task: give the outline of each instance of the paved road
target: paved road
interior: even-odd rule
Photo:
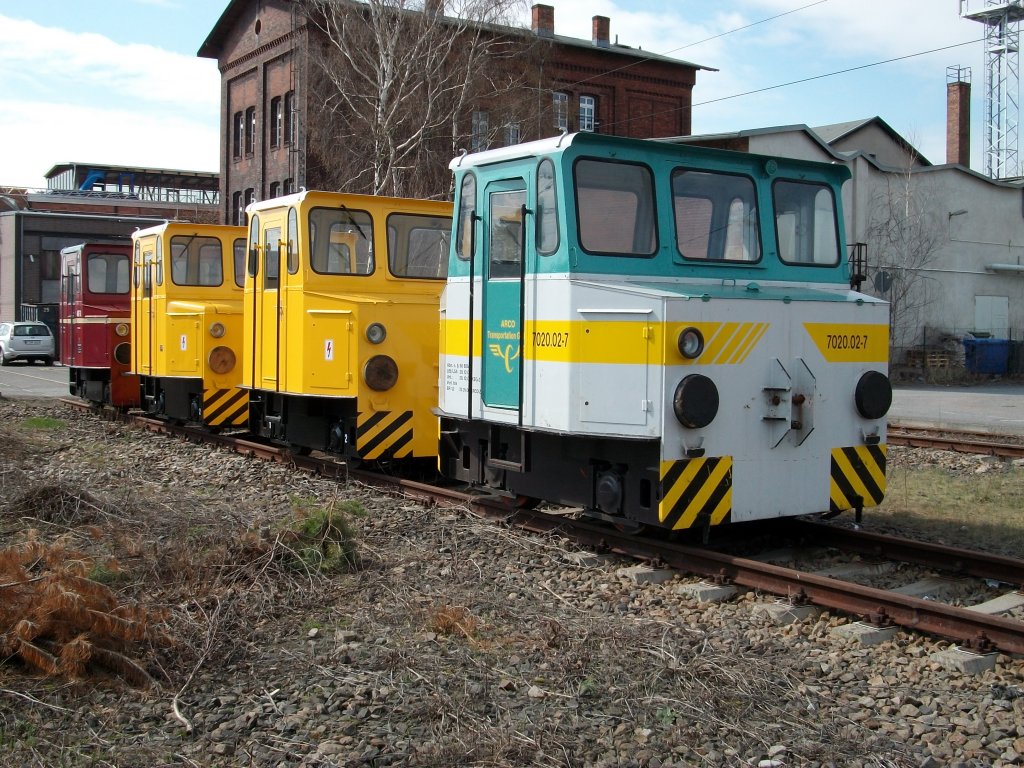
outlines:
[[[918,386],[901,386],[895,390],[890,420],[910,424],[942,426],[998,431],[1024,435],[1024,383],[997,383],[965,387]],[[60,397],[68,395],[68,370],[60,366],[48,367],[37,364],[14,363],[0,368],[0,395],[7,397]]]
[[[39,363],[16,362],[0,368],[0,394],[4,397],[60,397],[68,395],[68,369],[58,365],[47,367]]]
[[[925,426],[947,426],[1024,435],[1024,383],[994,383],[962,387],[925,386],[901,387],[894,390],[893,405],[890,412],[890,421]]]

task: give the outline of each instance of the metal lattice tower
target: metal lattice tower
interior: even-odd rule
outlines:
[[[1019,113],[1019,35],[1018,24],[1024,17],[1024,0],[984,0],[985,7],[972,11],[968,6],[978,4],[969,0],[960,0],[960,13],[963,18],[979,22],[985,25],[984,126],[984,141],[985,171],[991,178],[1006,178],[1020,175],[1020,167],[1017,154]]]

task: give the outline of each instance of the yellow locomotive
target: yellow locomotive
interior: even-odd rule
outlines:
[[[131,298],[132,324],[132,371],[140,377],[141,405],[148,412],[161,417],[221,428],[246,426],[248,402],[246,392],[240,389],[242,333],[242,295],[244,280],[246,229],[238,227],[169,222],[134,232]]]
[[[446,275],[451,226],[451,203],[310,191],[251,204],[247,209],[249,227],[244,302],[245,357],[242,362],[242,385],[249,390],[249,430],[303,452],[318,450],[365,462],[436,458],[439,423],[431,410],[437,403],[438,359],[438,306]]]

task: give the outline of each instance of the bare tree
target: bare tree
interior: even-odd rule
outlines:
[[[890,343],[894,350],[915,344],[920,331],[922,310],[933,300],[926,269],[936,258],[943,244],[945,233],[927,193],[909,166],[900,172],[883,174],[885,187],[875,194],[866,233],[869,251],[874,262],[874,289],[890,302]]]
[[[307,121],[310,133],[307,177],[313,186],[354,192],[415,197],[447,197],[450,185],[449,160],[474,139],[491,139],[504,127],[522,120],[532,96],[527,87],[530,66],[523,66],[532,36],[518,33],[507,24],[524,0],[458,0],[445,11],[441,0],[307,0],[307,14],[321,44],[311,47],[309,67],[310,94]]]

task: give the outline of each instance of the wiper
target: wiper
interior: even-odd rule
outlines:
[[[343,203],[338,207],[345,215],[348,222],[349,223],[356,228],[362,238],[369,242],[369,239],[360,225],[354,219],[348,208]]]

